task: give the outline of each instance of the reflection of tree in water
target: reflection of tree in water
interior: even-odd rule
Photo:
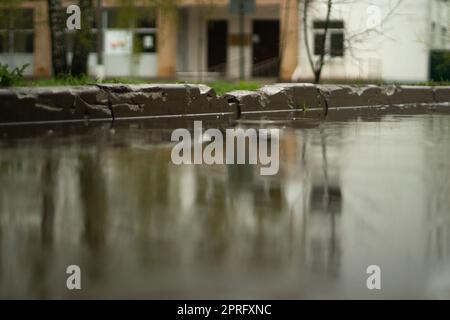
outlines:
[[[108,195],[115,217],[119,222],[118,228],[132,230],[133,234],[128,236],[136,239],[139,250],[138,258],[140,263],[147,265],[162,263],[162,257],[170,248],[161,248],[167,245],[161,240],[169,226],[173,225],[174,219],[173,213],[168,210],[170,203],[168,196],[169,177],[167,168],[170,161],[170,153],[164,149],[132,149],[128,148],[111,150],[109,154],[110,161],[109,165],[112,169],[113,174],[108,181],[110,186]]]
[[[47,283],[50,279],[50,270],[53,259],[55,207],[55,188],[57,177],[56,177],[58,161],[53,154],[52,147],[45,150],[42,161],[37,160],[38,165],[41,166],[40,178],[41,198],[41,217],[40,230],[41,242],[36,246],[30,244],[30,251],[28,257],[28,261],[31,267],[30,285],[34,293],[41,298],[48,298],[50,290]]]
[[[101,163],[101,159],[98,154],[83,153],[85,154],[80,155],[80,165],[79,174],[81,199],[83,207],[84,229],[84,240],[93,251],[97,250],[103,246],[105,242],[107,217],[107,209],[106,188]]]
[[[26,244],[26,262],[29,267],[29,289],[37,297],[44,299],[49,297],[52,290],[48,285],[52,278],[51,269],[54,258],[54,254],[55,210],[56,189],[57,173],[59,161],[55,155],[52,147],[46,147],[43,151],[35,155],[31,168],[39,173],[36,180],[39,191],[39,196],[41,205],[38,210],[40,217],[39,231],[40,241],[34,241],[32,236]],[[30,170],[30,168],[26,169],[29,164],[26,159],[22,164],[24,165],[16,174],[23,174],[23,170]],[[12,201],[19,201],[17,198]],[[29,183],[33,183],[32,178]]]
[[[54,197],[56,177],[57,165],[51,154],[51,150],[50,150],[44,161],[41,175],[42,187],[42,209],[41,232],[42,242],[44,246],[48,246],[50,247],[53,243],[53,233],[55,214],[55,201]]]
[[[312,185],[309,214],[310,216],[307,231],[310,235],[307,239],[310,243],[310,262],[314,271],[321,272],[325,272],[330,275],[337,276],[339,272],[341,254],[341,250],[339,240],[339,236],[337,231],[340,218],[342,202],[340,187],[337,177],[333,176],[330,177],[329,166],[330,159],[327,153],[327,139],[324,124],[319,126],[321,162],[321,173],[316,171],[315,175],[321,175],[321,183],[313,178]],[[329,231],[325,230],[328,225]]]
[[[282,247],[286,243],[285,234],[277,235],[280,229],[288,227],[285,220],[287,215],[282,205],[281,182],[278,174],[274,176],[260,176],[260,165],[238,164],[227,165],[227,196],[229,205],[228,210],[228,215],[230,223],[230,231],[233,235],[234,240],[229,241],[229,247],[234,249],[241,257],[243,262],[252,265],[266,266],[281,263],[284,250],[271,250],[278,245]],[[262,142],[258,134],[257,139],[258,146],[257,153]],[[249,155],[249,146],[246,142],[246,160]],[[267,146],[268,151],[271,151],[270,140]]]
[[[74,149],[65,156],[73,161],[65,163],[62,150],[39,157],[40,181],[42,192],[39,196],[40,227],[42,243],[48,245],[66,243],[67,239],[82,239],[79,258],[88,283],[94,282],[105,296],[116,289],[117,273],[107,272],[115,268],[125,279],[136,280],[136,287],[156,291],[156,285],[150,288],[141,280],[147,278],[165,284],[165,279],[160,276],[167,270],[187,277],[185,281],[195,282],[203,268],[219,266],[223,275],[257,271],[264,267],[272,268],[272,276],[283,276],[285,270],[293,270],[299,274],[304,266],[320,273],[338,272],[340,254],[339,241],[340,192],[333,169],[333,155],[322,132],[323,139],[316,146],[314,138],[319,131],[285,131],[280,137],[280,172],[275,176],[260,177],[259,167],[250,165],[174,166],[170,161],[170,146],[156,146],[142,137],[158,136],[158,129],[144,134],[140,131],[122,144],[120,139],[118,130],[112,144],[97,135],[94,142]],[[44,297],[50,294],[51,284],[42,280],[45,274],[52,271],[50,264],[63,258],[53,255],[52,259],[30,246],[26,262],[33,266],[33,277],[38,295]],[[55,188],[55,182],[70,179],[76,173],[78,178],[66,189]],[[61,220],[70,216],[72,220],[63,227]],[[316,155],[319,161],[310,161]],[[71,225],[76,222],[78,229]],[[69,212],[59,212],[61,208]],[[80,219],[83,225],[81,234]]]
[[[103,173],[100,154],[96,152],[82,152],[79,157],[79,187],[84,229],[82,236],[83,241],[89,249],[89,259],[87,259],[87,274],[91,277],[98,279],[105,276],[105,264],[104,266],[105,250],[104,246],[106,238],[108,209],[105,180]],[[84,268],[84,264],[80,267]]]

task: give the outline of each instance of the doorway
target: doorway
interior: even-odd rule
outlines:
[[[252,41],[253,53],[253,59],[252,76],[257,77],[277,77],[279,72],[279,20],[253,20],[253,37]]]
[[[208,21],[208,35],[207,37],[208,45],[207,62],[208,72],[218,72],[222,74],[226,72],[227,68],[227,48],[228,24],[226,20],[216,20],[212,21]]]

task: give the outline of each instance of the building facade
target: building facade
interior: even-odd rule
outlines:
[[[173,6],[155,6],[153,1],[144,0],[132,2],[138,14],[132,28],[127,25],[123,15],[124,0],[102,0],[103,53],[106,77],[173,78],[186,78],[200,80],[211,78],[238,78],[240,74],[240,45],[243,45],[245,77],[278,77],[286,80],[290,79],[297,65],[298,38],[297,17],[297,0],[255,0],[254,5],[243,20],[243,35],[239,27],[239,16],[232,12],[230,0],[173,0]],[[28,64],[25,75],[32,77],[50,77],[52,73],[50,32],[48,25],[48,9],[46,0],[20,1],[20,19],[9,14],[5,8],[0,8],[5,16],[12,16],[0,23],[0,63],[7,64],[12,67]],[[88,59],[89,75],[95,75],[97,60],[96,47],[94,42]],[[65,29],[69,53],[72,33]],[[79,1],[62,1],[64,8]],[[94,35],[97,31],[94,25],[91,29]]]
[[[450,1],[442,0],[375,0],[371,1],[333,1],[329,26],[329,35],[325,44],[325,63],[322,74],[322,79],[334,80],[349,79],[376,80],[406,82],[427,81],[431,79],[440,80],[436,72],[439,62],[444,55],[449,54],[450,46]],[[302,3],[299,9],[299,24],[301,30],[299,44],[298,65],[293,80],[313,80],[313,75],[308,58],[305,36],[305,30],[310,44],[309,49],[313,60],[317,61],[320,53],[327,9],[326,0],[311,1],[307,12],[306,27],[304,23],[304,8]]]

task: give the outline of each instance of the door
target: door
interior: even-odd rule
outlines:
[[[253,60],[252,75],[255,77],[274,77],[278,76],[279,70],[279,20],[255,20],[253,23]]]
[[[228,24],[226,20],[216,20],[208,22],[208,47],[207,64],[209,72],[214,72],[225,73],[227,69],[227,44]]]

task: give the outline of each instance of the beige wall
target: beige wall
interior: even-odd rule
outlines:
[[[35,62],[34,65],[34,76],[39,77],[50,77],[52,73],[51,57],[51,53],[50,32],[48,25],[48,16],[47,1],[41,1],[33,4],[35,11],[35,30],[34,53]]]
[[[291,81],[294,72],[297,66],[298,52],[298,42],[299,38],[298,27],[298,0],[280,0],[280,46],[281,48],[280,81]]]
[[[158,60],[157,77],[162,78],[176,78],[177,60],[177,32],[178,28],[177,26],[178,18],[175,12],[171,10],[160,9],[158,13],[157,26],[158,29],[157,34],[157,48]]]

